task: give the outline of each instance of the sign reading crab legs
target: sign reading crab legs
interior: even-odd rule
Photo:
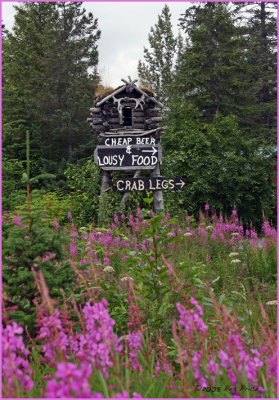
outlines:
[[[118,179],[114,181],[113,190],[121,192],[140,191],[146,190],[149,191],[158,191],[170,189],[171,190],[180,190],[184,188],[185,183],[182,178],[173,178],[155,177],[150,178],[132,178]]]
[[[130,170],[137,169],[135,170],[146,169],[154,169],[161,160],[162,156],[161,144],[157,144],[152,146],[135,145],[121,146],[97,146],[94,152],[94,160],[97,165],[104,170]]]

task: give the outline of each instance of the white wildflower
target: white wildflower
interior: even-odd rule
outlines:
[[[265,304],[268,305],[276,305],[277,307],[278,301],[276,300],[272,300],[274,301],[269,301]]]
[[[237,263],[241,263],[241,260],[237,259],[233,259],[231,262],[231,263],[236,264]]]
[[[235,236],[239,236],[239,233],[238,232],[234,232],[230,235]]]
[[[188,237],[192,236],[192,233],[191,232],[187,232],[183,235],[186,237]]]
[[[121,277],[120,281],[125,282],[131,280],[129,281],[134,281],[134,279],[130,277],[126,276],[122,278]]]
[[[206,227],[206,230],[210,230],[214,228],[212,227],[214,226],[210,225]]]
[[[108,267],[105,267],[103,271],[106,272],[110,272],[108,273],[113,272],[114,272],[114,268],[110,266],[106,266]]]
[[[235,252],[233,252],[229,254],[229,257],[234,257],[239,255],[239,253]]]

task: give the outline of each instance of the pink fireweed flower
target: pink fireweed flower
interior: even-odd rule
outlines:
[[[189,218],[188,214],[186,214],[185,219],[188,224],[190,221],[190,216]]]
[[[61,228],[60,224],[58,223],[56,217],[53,222],[54,227],[57,229]]]
[[[121,220],[124,221],[126,217],[125,216],[122,212],[121,216]]]
[[[104,266],[109,266],[110,265],[110,261],[108,257],[104,257]]]
[[[175,232],[173,231],[171,231],[167,236],[168,239],[174,237],[175,237]]]
[[[69,209],[68,214],[68,219],[71,220],[72,220],[72,215]]]
[[[57,370],[54,376],[57,379],[52,379],[47,383],[47,387],[45,397],[50,398],[71,398],[75,397],[80,398],[86,398],[93,397],[90,390],[90,386],[88,380],[92,372],[92,368],[90,363],[81,363],[81,369],[78,369],[76,365],[70,362],[68,363],[57,363]]]
[[[208,203],[206,203],[205,206],[205,211],[208,211],[210,208]]]
[[[142,366],[139,364],[138,357],[138,353],[142,348],[142,344],[141,333],[142,332],[138,331],[136,332],[132,332],[134,333],[129,332],[128,337],[129,355],[129,359],[133,368],[138,370],[142,370]]]
[[[180,304],[182,303],[177,303],[176,305],[179,312],[180,316],[179,324],[183,326],[185,329],[186,334],[189,334],[197,330],[202,333],[203,332],[204,332],[208,329],[201,318],[199,316],[202,311],[201,307],[199,306],[197,301],[193,298],[191,298],[192,305],[193,303],[197,309],[196,313],[194,310],[186,310],[183,305]]]
[[[39,332],[37,338],[39,340],[43,340],[42,349],[45,357],[49,360],[54,360],[59,349],[66,352],[69,341],[67,336],[64,332],[60,318],[60,314],[59,310],[55,309],[52,315],[48,316],[43,316],[40,322],[40,327]]]
[[[17,389],[15,381],[18,383],[25,393],[32,390],[34,384],[30,376],[33,374],[33,370],[29,366],[27,358],[29,351],[25,348],[22,336],[23,330],[24,329],[14,322],[11,324],[6,326],[2,331],[2,363],[3,385],[3,391],[4,397],[16,397]]]
[[[182,235],[182,231],[180,226],[178,223],[177,228],[177,236],[181,236]]]
[[[23,217],[21,216],[17,216],[19,217],[16,217],[12,219],[12,223],[16,225],[21,228],[25,226],[24,225],[22,222]]]
[[[88,360],[88,355],[96,368],[101,370],[105,377],[108,378],[108,368],[112,368],[113,364],[111,360],[111,356],[114,349],[121,352],[122,348],[120,341],[113,332],[113,325],[115,325],[115,321],[110,316],[107,310],[107,302],[104,298],[102,301],[93,305],[87,302],[83,310],[84,317],[86,321],[86,335],[81,334],[79,337],[79,343],[77,343],[77,348],[79,348],[78,354],[81,359]],[[82,342],[87,342],[87,349],[83,350]]]
[[[128,391],[124,391],[121,393],[116,393],[115,398],[130,398],[129,395]],[[133,392],[132,398],[142,398],[142,395],[135,392]]]
[[[119,221],[117,214],[115,212],[114,219],[114,223],[117,225]]]
[[[199,383],[200,386],[204,387],[208,386],[207,383],[206,379],[204,377],[201,372],[201,365],[200,360],[202,357],[202,352],[200,351],[194,351],[192,355],[191,364],[192,369],[195,380]]]
[[[232,215],[230,216],[235,217],[237,216],[237,211],[235,208],[232,212]]]
[[[71,241],[70,246],[70,254],[72,257],[76,257],[78,255],[78,251],[75,241]]]
[[[132,214],[130,214],[129,219],[130,226],[134,226],[134,218]]]

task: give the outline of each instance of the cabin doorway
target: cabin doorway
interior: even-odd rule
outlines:
[[[123,107],[122,111],[123,121],[123,126],[127,126],[132,127],[132,108],[130,107]]]

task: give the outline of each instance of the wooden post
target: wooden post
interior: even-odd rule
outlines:
[[[101,190],[99,202],[99,206],[98,221],[99,225],[101,222],[101,218],[103,206],[103,202],[106,191],[109,187],[110,179],[110,174],[108,171],[104,170],[102,171],[101,186]]]
[[[123,211],[125,207],[125,204],[130,194],[130,192],[126,192],[123,196],[121,200],[121,201],[119,209],[121,211]],[[137,178],[140,176],[141,172],[141,170],[137,170],[134,175],[134,176],[132,177]]]
[[[162,191],[154,191],[153,197],[154,199],[154,210],[155,214],[160,214],[161,211],[164,211],[164,204],[163,195]],[[151,172],[151,177],[160,177],[160,171],[159,162]]]

